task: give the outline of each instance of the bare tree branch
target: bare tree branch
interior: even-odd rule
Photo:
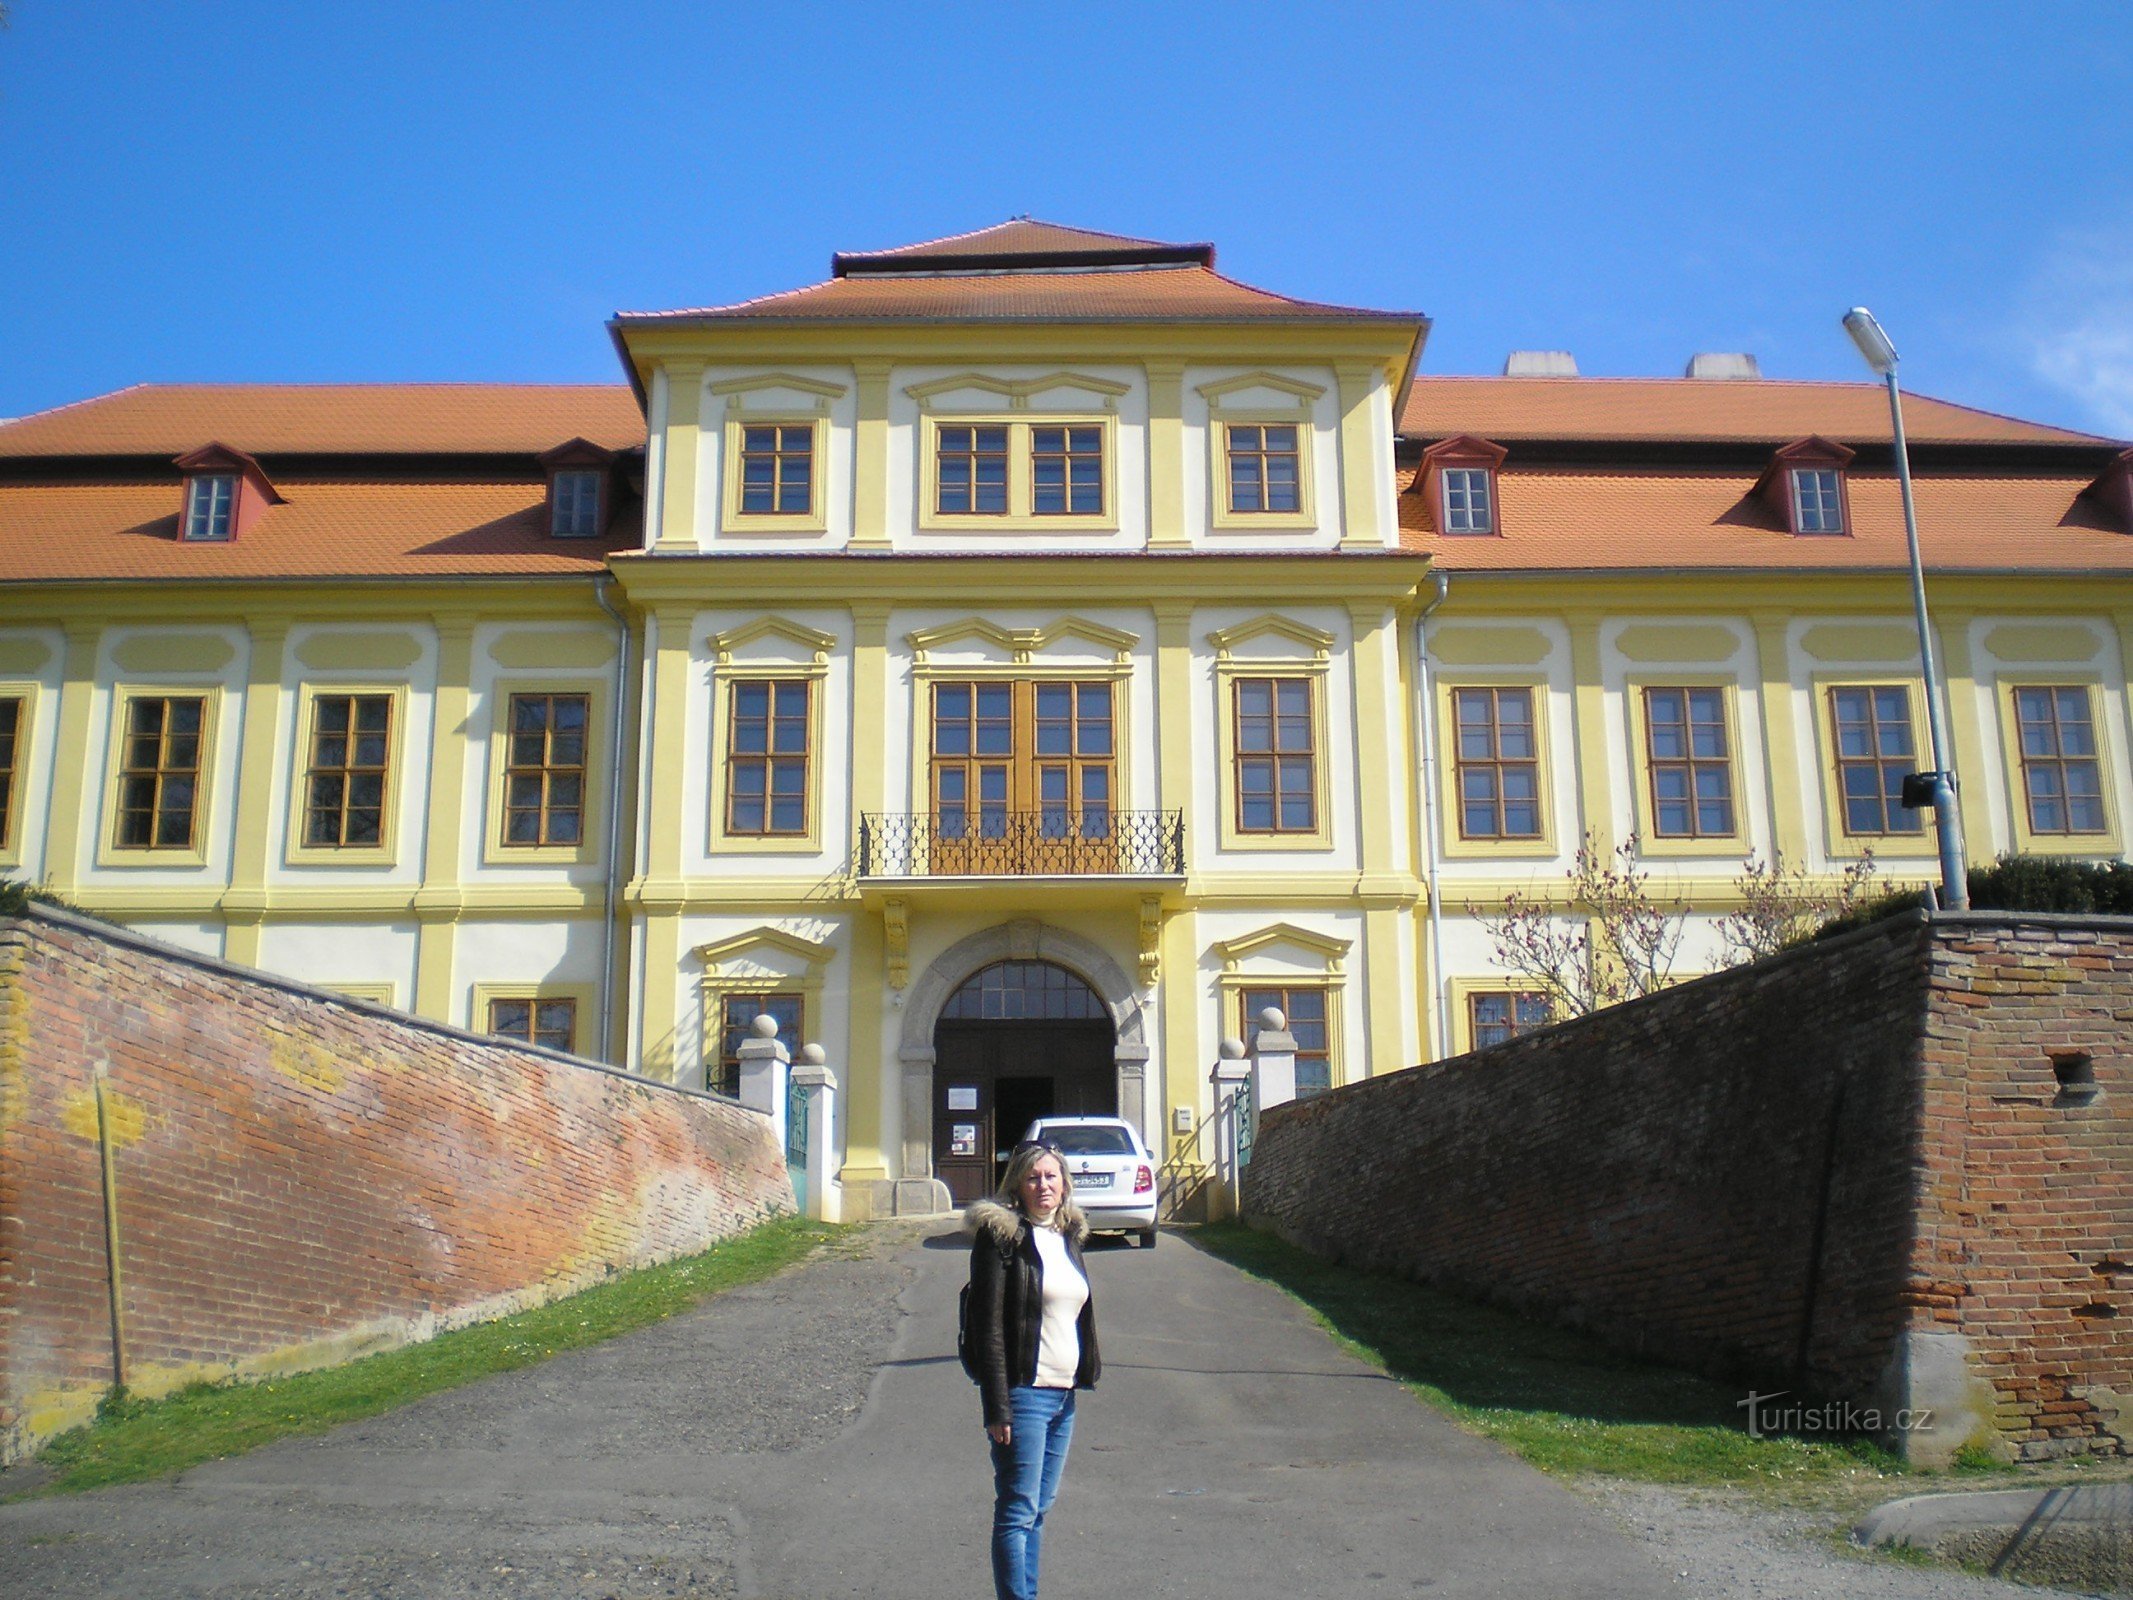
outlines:
[[[1787,866],[1781,852],[1766,867],[1751,850],[1734,885],[1743,900],[1742,908],[1719,920],[1718,926],[1728,966],[1769,956],[1811,935],[1823,923],[1851,912],[1870,895],[1878,868],[1870,846],[1828,887],[1813,881],[1801,864]]]
[[[1581,1015],[1659,990],[1668,984],[1681,937],[1686,907],[1656,903],[1649,890],[1649,874],[1637,865],[1638,838],[1634,834],[1613,852],[1604,855],[1589,831],[1584,837],[1567,877],[1562,901],[1511,893],[1495,914],[1468,907],[1490,935],[1498,964],[1546,999],[1554,1018]]]

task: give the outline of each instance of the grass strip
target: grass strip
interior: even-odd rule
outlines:
[[[1351,1351],[1385,1370],[1470,1429],[1500,1441],[1541,1471],[1565,1475],[1598,1475],[1665,1484],[1824,1489],[1913,1474],[1903,1461],[1866,1440],[1753,1437],[1746,1431],[1742,1392],[1694,1375],[1621,1355],[1582,1335],[1453,1297],[1402,1278],[1335,1265],[1239,1223],[1197,1229],[1192,1237],[1210,1252],[1299,1299]]]
[[[627,1273],[568,1297],[339,1366],[269,1380],[198,1383],[156,1400],[108,1398],[94,1422],[51,1440],[37,1459],[57,1475],[23,1496],[65,1493],[162,1477],[209,1460],[240,1454],[284,1437],[311,1434],[386,1411],[414,1399],[613,1338],[690,1309],[716,1293],[760,1280],[804,1258],[836,1230],[829,1225],[785,1217],[729,1239],[698,1255]]]

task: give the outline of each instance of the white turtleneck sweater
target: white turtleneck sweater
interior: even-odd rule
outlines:
[[[1032,1224],[1032,1231],[1042,1266],[1042,1318],[1035,1387],[1072,1389],[1079,1366],[1078,1319],[1089,1293],[1086,1279],[1070,1259],[1064,1237],[1050,1225]]]

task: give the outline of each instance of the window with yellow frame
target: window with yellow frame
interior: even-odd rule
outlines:
[[[28,746],[32,699],[28,690],[0,689],[0,865],[14,865],[20,861],[20,849],[23,763]]]
[[[119,686],[114,690],[105,810],[110,822],[99,843],[98,863],[196,867],[205,865],[221,686]]]
[[[501,982],[475,984],[472,999],[474,1031],[572,1054],[586,1054],[587,1029],[593,1025],[597,990],[593,984],[538,982],[519,983]]]
[[[823,532],[827,527],[827,458],[831,427],[826,400],[816,412],[757,411],[744,409],[736,400],[728,399],[722,436],[723,532],[739,535]]]
[[[1935,849],[1926,813],[1901,807],[1902,778],[1930,765],[1923,745],[1918,683],[1915,679],[1845,673],[1817,675],[1813,689],[1822,750],[1819,765],[1823,800],[1833,850],[1840,854],[1871,848],[1879,858],[1930,857]]]
[[[405,684],[312,684],[304,690],[300,709],[287,856],[293,864],[390,864],[397,854],[397,810],[406,722]]]
[[[1631,680],[1627,685],[1641,852],[1648,856],[1735,856],[1741,852],[1747,835],[1740,746],[1740,720],[1736,687],[1729,677],[1682,675]]]
[[[1444,852],[1448,858],[1549,857],[1556,853],[1548,738],[1548,682],[1543,676],[1440,677],[1437,684],[1440,807],[1444,823]]]
[[[586,863],[600,859],[607,795],[608,724],[605,686],[580,679],[507,678],[491,686],[490,752],[485,859],[489,864]]]
[[[926,415],[922,416],[919,524],[924,529],[981,531],[1054,527],[1106,532],[1116,528],[1116,416],[1109,414]]]
[[[1296,1042],[1296,1086],[1299,1100],[1327,1093],[1337,1082],[1334,1045],[1336,989],[1325,983],[1266,982],[1248,979],[1236,988],[1238,1036],[1251,1045],[1260,1029],[1260,1015],[1269,1007],[1280,1009],[1287,1018],[1288,1031]]]
[[[1240,851],[1327,850],[1333,847],[1330,775],[1333,754],[1326,700],[1326,682],[1332,634],[1270,614],[1208,635],[1216,648],[1217,726],[1221,772],[1220,844],[1223,849]],[[1280,639],[1303,649],[1245,648],[1260,639]]]
[[[1254,371],[1197,387],[1208,406],[1209,504],[1211,526],[1220,531],[1303,529],[1316,526],[1315,402],[1327,392],[1323,387],[1269,371]],[[1269,393],[1287,398],[1269,401]]]
[[[827,527],[827,471],[833,403],[849,391],[843,386],[784,372],[764,372],[710,384],[706,394],[723,405],[721,443],[721,532],[739,535],[823,532]]]
[[[774,664],[757,666],[738,661],[719,670],[715,687],[712,747],[716,792],[713,799],[711,841],[714,850],[757,852],[809,852],[820,848],[819,760],[824,672],[819,668]]]
[[[2119,855],[2123,850],[2117,813],[2114,772],[2102,709],[2102,682],[2093,676],[2050,672],[2026,672],[2001,678],[1998,695],[2010,812],[2017,849],[2020,853],[2089,856]]]

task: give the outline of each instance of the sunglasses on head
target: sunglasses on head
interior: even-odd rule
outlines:
[[[1042,1152],[1057,1156],[1064,1155],[1057,1143],[1047,1140],[1024,1140],[1016,1144],[1011,1151],[1011,1156],[1018,1157],[1029,1152]]]

